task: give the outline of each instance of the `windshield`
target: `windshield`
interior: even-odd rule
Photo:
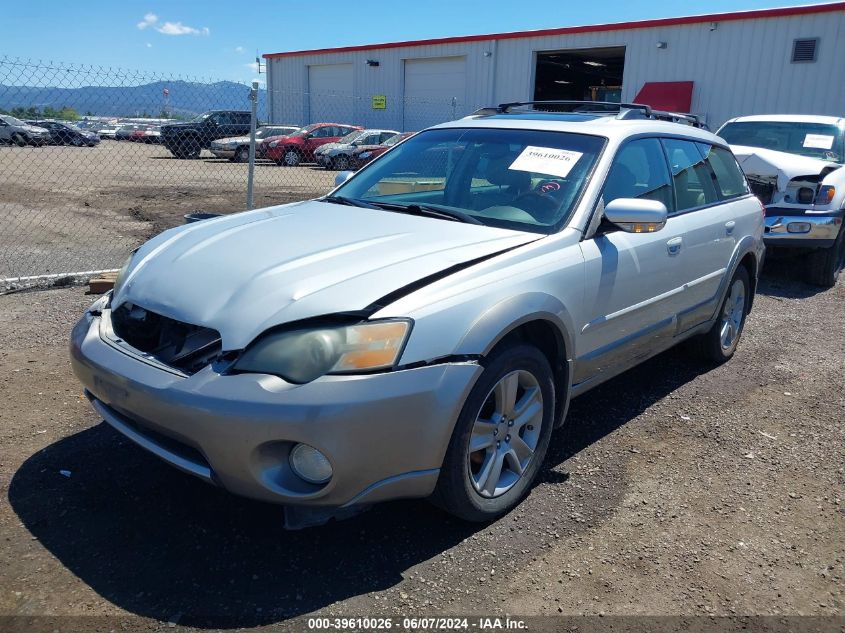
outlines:
[[[605,138],[590,135],[530,130],[480,129],[434,129],[417,134],[373,163],[335,191],[332,195],[375,204],[421,206],[463,213],[485,225],[544,233],[554,232],[561,226],[574,208],[605,143]]]
[[[26,125],[24,122],[12,116],[8,115],[3,115],[2,119],[10,125],[15,126],[21,126]]]
[[[194,118],[189,121],[191,122],[201,122],[211,116],[211,113],[203,113]]]
[[[407,136],[401,133],[390,137],[382,144],[385,146],[392,146],[396,144]]]
[[[359,130],[355,131],[351,132],[340,138],[337,142],[339,144],[350,144],[366,133]]]
[[[845,149],[842,129],[833,124],[791,122],[783,121],[740,121],[726,124],[718,133],[730,144],[748,146],[774,150],[842,163]]]

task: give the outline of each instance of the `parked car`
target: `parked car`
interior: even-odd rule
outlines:
[[[354,150],[360,146],[367,145],[376,145],[399,133],[394,130],[365,129],[348,134],[336,142],[323,145],[315,151],[315,159],[318,164],[323,166],[327,169],[347,170],[351,164],[351,156]]]
[[[49,144],[54,145],[62,145],[85,146],[93,147],[100,142],[100,138],[96,133],[82,130],[72,124],[64,122],[52,120],[34,120],[29,123],[48,130],[50,135]]]
[[[349,167],[352,169],[359,169],[366,164],[382,154],[403,140],[413,135],[413,132],[405,132],[395,134],[382,143],[373,145],[363,145],[354,149],[352,153]]]
[[[123,141],[128,141],[132,139],[134,133],[141,128],[140,124],[131,123],[129,124],[121,124],[117,129],[114,136],[114,140]]]
[[[113,292],[94,302],[70,335],[72,366],[96,412],[125,436],[181,470],[240,495],[285,504],[289,526],[325,521],[335,511],[402,497],[429,497],[463,520],[488,521],[510,510],[527,494],[542,465],[554,427],[564,422],[569,400],[685,339],[709,362],[724,363],[733,356],[752,305],[763,253],[763,214],[727,144],[713,134],[691,126],[656,120],[646,106],[618,106],[616,113],[561,115],[535,109],[543,104],[509,104],[493,112],[439,125],[413,136],[321,198],[225,216],[167,230],[135,251],[119,274]]]
[[[731,146],[745,172],[753,190],[766,206],[765,242],[775,253],[779,249],[787,249],[806,254],[804,275],[810,283],[824,287],[833,287],[845,265],[845,230],[843,226],[845,205],[845,118],[807,115],[760,115],[735,118],[727,122],[718,132]]]
[[[249,111],[219,110],[205,112],[188,122],[167,124],[161,126],[161,141],[174,156],[181,159],[198,158],[202,149],[209,149],[212,142],[217,139],[245,135],[249,135],[251,117]]]
[[[40,146],[49,142],[50,138],[50,132],[46,129],[29,124],[10,115],[0,114],[0,142],[7,144],[13,144],[22,147],[28,145]]]
[[[97,128],[97,133],[102,140],[116,140],[116,134],[120,127],[115,124],[108,124]]]
[[[235,162],[249,162],[249,143],[250,139],[248,135],[220,139],[213,141],[210,146],[211,151],[216,157],[227,158]],[[270,138],[290,135],[299,130],[301,126],[287,125],[267,125],[256,128],[256,158],[263,158],[265,150],[264,142]]]
[[[352,125],[331,123],[316,123],[302,128],[291,135],[279,137],[268,140],[265,152],[265,157],[274,161],[279,165],[296,166],[304,162],[314,162],[314,152],[323,145],[334,142],[356,130],[361,130],[361,127]]]

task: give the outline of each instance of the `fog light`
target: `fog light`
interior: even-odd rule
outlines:
[[[296,474],[307,482],[314,484],[323,484],[331,479],[333,472],[331,465],[325,455],[318,450],[306,444],[299,444],[294,446],[290,453],[289,460],[291,467]]]
[[[787,225],[787,231],[790,233],[808,233],[811,229],[811,224],[807,222],[792,222]]]
[[[799,203],[804,204],[811,204],[815,198],[815,194],[814,190],[806,187],[800,187],[797,193],[797,199]]]

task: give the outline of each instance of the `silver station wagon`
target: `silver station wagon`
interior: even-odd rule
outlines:
[[[289,526],[314,524],[377,501],[427,496],[453,514],[471,521],[491,520],[512,508],[526,495],[542,464],[554,427],[564,422],[570,399],[688,338],[707,362],[726,362],[734,353],[752,303],[763,256],[764,213],[725,142],[713,134],[640,105],[512,103],[425,130],[391,149],[323,198],[230,215],[168,230],[137,249],[121,272],[113,291],[95,302],[71,332],[73,368],[97,412],[118,431],[172,465],[236,494],[286,505]]]

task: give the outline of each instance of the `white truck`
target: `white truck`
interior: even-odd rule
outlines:
[[[758,115],[734,118],[725,123],[716,134],[728,142],[744,171],[752,189],[766,207],[766,216],[764,240],[770,252],[783,248],[802,249],[807,252],[806,265],[806,278],[810,283],[825,287],[833,287],[845,263],[845,232],[843,225],[845,206],[845,118],[815,115]]]

